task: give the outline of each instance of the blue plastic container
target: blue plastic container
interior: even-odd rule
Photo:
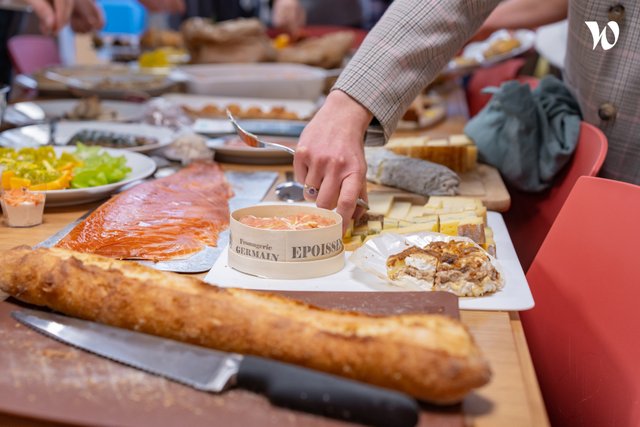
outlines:
[[[100,34],[118,36],[139,36],[144,32],[147,26],[147,12],[145,8],[135,0],[98,0],[98,4],[103,8],[105,19],[105,26]]]

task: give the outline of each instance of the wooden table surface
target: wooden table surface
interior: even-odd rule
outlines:
[[[499,312],[461,311],[461,319],[467,325],[490,362],[494,374],[490,384],[470,395],[463,404],[464,413],[468,417],[469,425],[478,426],[541,426],[548,425],[548,421],[521,324],[517,313]],[[97,203],[77,206],[46,209],[43,225],[32,228],[9,228],[5,224],[0,225],[0,251],[20,245],[33,245],[54,234],[66,225],[82,215]],[[291,168],[286,166],[270,167],[223,165],[226,170],[254,171],[259,170],[277,170],[280,174],[279,182],[284,179],[284,172]],[[41,421],[24,420],[0,413],[0,425],[28,425],[32,426],[49,425]],[[266,198],[273,198],[273,190]]]
[[[517,312],[461,311],[461,320],[467,325],[490,362],[493,372],[493,378],[488,385],[470,395],[463,403],[463,409],[468,425],[481,427],[542,426],[549,425],[548,419],[535,374],[521,323]],[[20,245],[33,245],[48,238],[98,204],[93,203],[79,206],[52,208],[46,209],[43,225],[32,228],[8,228],[5,224],[0,222],[0,251]],[[445,93],[448,106],[448,116],[445,121],[422,133],[435,137],[439,137],[461,132],[467,119],[466,106],[463,91],[454,89]],[[56,426],[61,425],[44,421],[23,419],[0,413],[0,425],[25,426]],[[274,170],[280,172],[279,182],[284,180],[284,172],[292,168],[288,166],[256,166],[222,165],[227,170],[243,171]],[[273,188],[265,199],[274,199]]]

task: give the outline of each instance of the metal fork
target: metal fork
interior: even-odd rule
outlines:
[[[295,155],[295,150],[289,147],[280,144],[264,141],[260,139],[255,135],[249,132],[244,130],[237,122],[231,112],[227,108],[226,112],[228,117],[236,131],[241,140],[251,147],[260,148],[268,147],[288,152],[292,155]]]
[[[251,147],[260,148],[269,147],[285,151],[295,156],[295,150],[289,147],[279,144],[261,140],[255,135],[244,130],[237,122],[230,111],[227,108],[226,113],[241,140]],[[361,198],[357,198],[356,204],[364,209],[369,210],[369,206],[367,202]]]
[[[53,116],[55,117],[51,117],[48,121],[49,127],[49,141],[48,139],[47,145],[56,145],[56,135],[58,122],[60,121],[60,116]]]

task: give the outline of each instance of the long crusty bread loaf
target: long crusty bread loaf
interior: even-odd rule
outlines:
[[[440,315],[406,315],[379,317],[323,309],[274,295],[238,289],[224,289],[209,285],[195,278],[159,271],[133,263],[60,249],[35,249],[21,247],[0,253],[0,289],[25,302],[48,307],[69,315],[226,351],[263,356],[284,361],[402,391],[424,400],[439,403],[457,402],[469,391],[488,382],[491,371],[468,331],[459,321]]]

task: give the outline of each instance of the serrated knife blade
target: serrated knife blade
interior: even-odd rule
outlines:
[[[37,312],[30,310],[12,312],[15,319],[41,333],[64,343],[132,367],[173,380],[203,391],[219,392],[233,383],[233,377],[237,372],[242,355],[224,353],[149,335],[46,312]]]
[[[320,415],[377,426],[414,426],[418,420],[418,406],[415,400],[401,393],[263,358],[223,352],[158,337],[47,312],[25,309],[10,313],[15,319],[38,332],[64,343],[129,366],[176,381],[202,391],[220,392],[231,386],[237,386],[261,393],[268,397],[272,404]]]

